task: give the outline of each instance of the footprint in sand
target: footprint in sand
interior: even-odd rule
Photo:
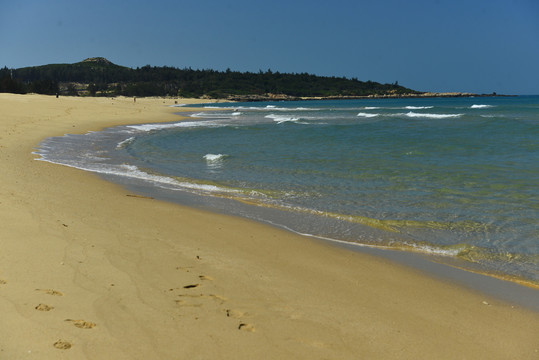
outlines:
[[[0,279],[0,285],[4,285],[7,284],[7,281]]]
[[[227,309],[225,310],[227,317],[238,318],[240,318],[244,316],[246,314],[242,312],[237,310]]]
[[[253,326],[249,324],[244,323],[240,323],[240,325],[238,327],[239,331],[240,330],[251,332],[254,332],[255,330],[254,326]]]
[[[84,329],[91,329],[95,327],[96,325],[95,323],[89,322],[83,320],[79,320],[67,319],[63,321],[65,321],[72,322],[74,326]]]
[[[181,298],[180,300],[175,300],[176,303],[181,306],[192,307],[200,307],[204,305],[201,303],[192,303],[187,300],[191,299],[193,301],[199,300],[212,299],[222,304],[226,301],[225,297],[219,295],[211,294],[206,295],[204,294],[181,294],[177,296]]]
[[[181,270],[186,272],[190,272],[190,269],[193,267],[176,267],[177,270]]]
[[[54,309],[54,307],[44,304],[40,304],[36,306],[35,309],[39,311],[50,311]]]
[[[224,297],[219,295],[214,294],[210,294],[207,296],[215,300],[220,302],[221,304],[225,302],[228,299]]]
[[[195,288],[200,286],[200,284],[191,284],[193,285],[189,285],[183,286],[184,289],[188,289]]]
[[[50,295],[57,296],[61,296],[65,295],[61,292],[51,289],[36,289],[36,291],[43,292]]]
[[[207,294],[209,295],[201,294],[179,294],[178,297],[187,298],[191,298],[195,299],[195,298],[199,299],[204,298],[209,298],[220,302],[221,303],[225,302],[226,300],[226,298],[222,296],[213,294]]]
[[[179,305],[183,307],[202,307],[203,305],[204,304],[197,303],[193,304],[188,302],[184,300],[175,300],[175,302]]]
[[[199,275],[199,279],[203,281],[212,281],[215,280],[211,277],[204,275]]]
[[[58,349],[65,350],[70,349],[72,346],[72,344],[66,341],[62,340],[59,340],[53,344],[54,347]]]

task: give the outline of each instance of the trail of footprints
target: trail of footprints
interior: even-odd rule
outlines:
[[[240,320],[237,326],[238,330],[254,332],[256,328],[252,325],[247,323],[241,322],[242,318],[248,314],[237,310],[229,309],[223,307],[227,299],[223,296],[211,293],[200,292],[201,288],[203,288],[205,283],[215,280],[212,277],[204,275],[198,275],[198,281],[181,287],[168,289],[169,292],[181,291],[175,296],[179,298],[174,300],[176,304],[185,309],[192,308],[199,308],[207,305],[212,306],[218,306],[225,316],[234,319]],[[177,267],[176,269],[186,272],[190,272],[192,268],[190,267]]]
[[[193,293],[194,289],[200,288],[204,282],[214,281],[213,277],[203,275],[198,276],[199,283],[189,284],[179,288],[172,288],[168,290],[172,292],[177,290],[184,291],[176,296],[180,298],[175,301],[179,306],[189,308],[195,308],[204,306],[206,301],[210,301],[221,306],[228,300],[225,297],[215,294]],[[93,329],[97,324],[80,319],[66,319],[63,321],[68,322],[81,329]],[[239,319],[243,318],[246,314],[240,311],[226,308],[221,310],[228,318]],[[73,345],[68,341],[60,339],[53,344],[56,349],[65,350],[70,349]],[[237,327],[238,330],[254,332],[256,328],[252,325],[240,321]],[[36,291],[53,296],[65,296],[62,292],[51,289],[36,289]],[[34,307],[36,311],[48,312],[54,310],[54,307],[47,304],[41,303]],[[177,267],[176,270],[181,270],[186,272],[190,272],[191,267]],[[6,285],[7,281],[0,279],[0,285]]]
[[[96,325],[95,323],[86,321],[81,319],[76,320],[72,319],[66,319],[63,321],[72,323],[76,327],[83,329],[93,329]],[[71,348],[72,344],[68,341],[60,339],[52,345],[56,348],[62,350],[67,350]],[[36,291],[49,295],[54,296],[65,296],[62,292],[56,290],[50,289],[36,289]],[[46,312],[54,310],[54,307],[46,304],[41,303],[35,306],[35,310]]]

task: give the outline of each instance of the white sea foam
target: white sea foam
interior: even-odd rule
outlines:
[[[359,117],[371,118],[379,116],[379,114],[367,113],[365,113],[361,112],[356,115]]]
[[[146,132],[154,130],[159,130],[173,128],[180,128],[203,127],[216,127],[225,126],[224,124],[212,121],[182,121],[177,123],[155,124],[129,125],[126,127],[134,130]]]
[[[130,137],[127,139],[122,141],[117,144],[116,148],[119,149],[125,146],[134,140],[134,137]]]
[[[251,107],[247,109],[254,110],[260,110],[281,111],[285,111],[289,112],[296,111],[317,111],[321,109],[312,108],[300,107],[292,108],[278,107],[273,105],[269,105],[265,107]]]
[[[213,185],[192,183],[185,181],[179,181],[170,177],[150,174],[141,170],[137,166],[129,165],[120,165],[120,171],[104,171],[102,172],[114,175],[126,176],[152,182],[159,186],[174,190],[193,190],[213,193],[214,192],[226,192],[233,193],[237,192],[236,190],[223,188]]]
[[[411,243],[404,241],[403,245],[407,246],[419,252],[429,254],[441,256],[452,257],[456,257],[461,251],[465,249],[465,246],[460,247],[448,248],[442,248],[430,245],[422,244]]]
[[[93,162],[82,162],[75,160],[52,160],[47,158],[47,154],[42,147],[38,153],[42,157],[35,160],[58,164],[96,173],[107,175],[111,175],[131,178],[141,180],[148,181],[160,187],[166,188],[170,190],[189,190],[198,192],[200,191],[208,193],[223,192],[236,193],[239,191],[232,189],[223,188],[213,185],[203,184],[199,184],[186,181],[179,181],[171,177],[151,174],[141,170],[137,166],[124,164],[119,165],[109,164],[101,164]]]
[[[426,109],[431,109],[434,107],[432,106],[406,106],[405,109],[413,110]]]
[[[279,124],[281,123],[288,122],[295,122],[299,121],[299,118],[292,117],[288,116],[278,115],[273,114],[269,114],[264,117],[272,119]]]
[[[205,154],[203,158],[208,162],[219,162],[225,159],[228,155],[224,154]]]
[[[437,119],[452,118],[456,118],[462,116],[462,114],[442,114],[422,113],[409,112],[403,115],[413,118],[424,118]]]
[[[491,105],[477,104],[475,104],[470,107],[472,109],[478,109],[491,108],[495,106]]]
[[[180,123],[170,123],[168,124],[149,124],[133,125],[129,125],[126,127],[139,131],[144,131],[146,132],[154,130],[158,130],[177,127],[181,127],[182,126],[178,124]]]
[[[216,118],[227,118],[234,114],[235,113],[225,113],[207,112],[198,112],[200,113],[195,113],[190,115],[190,117],[199,118],[215,119]]]
[[[204,106],[205,109],[218,109],[238,111],[238,110],[251,111],[285,111],[289,112],[298,111],[318,111],[322,109],[316,108],[300,107],[292,108],[280,107],[273,105],[268,105],[266,106],[221,106],[223,107],[215,106]]]
[[[365,110],[374,110],[381,109],[380,107],[364,107]]]

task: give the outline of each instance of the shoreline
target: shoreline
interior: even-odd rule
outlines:
[[[395,94],[377,94],[361,96],[348,96],[344,95],[336,96],[307,97],[297,96],[293,96],[282,94],[247,95],[236,95],[227,97],[227,101],[242,102],[252,102],[275,101],[302,101],[325,100],[361,100],[384,99],[412,99],[433,98],[437,98],[486,97],[515,97],[518,95],[510,95],[491,93],[493,94],[480,94],[461,92],[451,92],[443,93],[425,92],[423,93]]]
[[[169,192],[156,187],[114,175],[98,175],[104,179],[119,185],[141,196],[184,206],[227,216],[237,217],[262,224],[306,238],[350,251],[374,255],[422,272],[428,276],[444,281],[445,280],[495,298],[539,313],[539,287],[537,283],[522,277],[489,271],[475,264],[454,256],[446,256],[399,246],[395,247],[342,240],[297,231],[281,223],[274,222],[263,216],[252,217],[248,215],[260,209],[256,206],[236,199],[215,198],[210,195],[194,194],[180,190]],[[236,211],[230,212],[231,207],[237,207]]]
[[[353,252],[250,221],[141,197],[85,171],[34,160],[31,149],[46,137],[97,130],[116,125],[177,120],[176,109],[163,107],[174,100],[152,99],[88,99],[0,94],[0,108],[3,117],[0,143],[3,187],[0,214],[3,218],[0,263],[0,302],[5,314],[0,353],[8,358],[19,358],[31,352],[45,359],[66,355],[84,359],[163,358],[192,357],[213,358],[396,358],[534,358],[539,350],[539,314],[435,278],[383,258]]]

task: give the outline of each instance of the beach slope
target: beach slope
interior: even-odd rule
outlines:
[[[140,196],[87,172],[35,160],[32,150],[46,137],[93,131],[114,125],[171,121],[178,119],[171,99],[79,98],[0,94],[0,316],[0,359],[446,359],[539,359],[539,315],[380,258],[350,251],[247,220],[205,212]]]

